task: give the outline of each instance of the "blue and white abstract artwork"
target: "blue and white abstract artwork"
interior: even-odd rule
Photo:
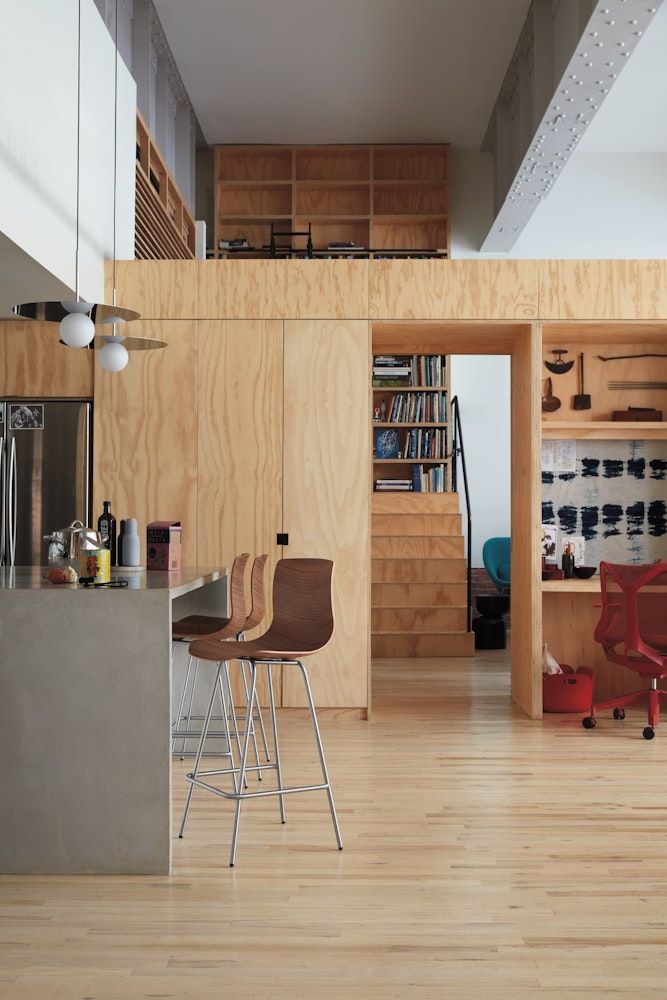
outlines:
[[[559,529],[559,547],[563,546],[569,536],[584,536],[586,565],[594,565],[601,561],[642,563],[667,558],[667,441],[597,441],[577,440],[575,471],[561,473],[542,470],[542,523],[556,525]]]

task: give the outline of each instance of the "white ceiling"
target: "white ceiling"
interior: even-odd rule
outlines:
[[[416,142],[445,141],[478,149],[530,3],[525,0],[356,0],[155,0],[160,19],[191,101],[208,142],[237,143]]]
[[[578,147],[578,152],[649,153],[667,152],[667,4],[663,4],[658,10],[649,28],[641,39],[619,78],[592,120]]]

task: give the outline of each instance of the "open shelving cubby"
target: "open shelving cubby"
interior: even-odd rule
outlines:
[[[667,326],[662,323],[589,322],[585,323],[554,322],[543,325],[543,359],[554,361],[556,348],[566,350],[564,360],[574,360],[574,365],[568,373],[552,376],[553,393],[561,400],[561,406],[557,411],[542,413],[542,437],[546,440],[560,439],[621,440],[667,440],[667,421],[612,421],[612,412],[635,407],[653,407],[664,412],[667,408],[667,391],[644,388],[612,389],[609,384],[616,381],[635,382],[667,382]],[[587,410],[573,410],[572,399],[579,391],[579,356],[584,354],[585,390],[591,397],[591,408]],[[599,356],[606,358],[642,354],[666,354],[664,358],[640,358],[615,361],[602,361]],[[542,379],[548,378],[550,373],[543,364]]]
[[[305,231],[311,224],[314,251],[326,256],[331,242],[355,244],[349,255],[402,256],[427,253],[449,254],[449,222],[448,145],[387,146],[347,145],[343,146],[215,146],[214,256],[218,254],[219,240],[244,237],[256,253],[269,243],[272,220],[286,231]],[[294,250],[306,250],[306,237],[294,237]]]

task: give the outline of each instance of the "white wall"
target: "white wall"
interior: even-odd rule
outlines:
[[[77,38],[78,0],[20,0],[0,0],[0,20],[5,38],[13,42],[4,46],[0,67],[0,231],[8,248],[13,243],[45,272],[44,290],[37,280],[33,298],[47,297],[55,279],[73,290],[75,282],[75,220]],[[80,287],[85,298],[104,301],[103,262],[112,253],[113,99],[114,45],[92,0],[82,0],[82,47]],[[121,59],[119,75],[117,257],[133,258],[134,210],[135,84]],[[0,310],[17,301],[12,281],[0,274]]]
[[[510,360],[508,356],[455,355],[451,359],[452,394],[459,397],[462,426],[470,491],[473,529],[472,566],[482,567],[482,545],[488,537],[510,536]],[[463,495],[463,484],[460,478],[459,491]],[[465,531],[465,507],[462,502],[464,526]]]
[[[524,258],[667,258],[667,153],[577,153],[572,157],[551,193],[538,208],[518,240],[510,256]]]
[[[667,153],[576,152],[568,162],[553,189],[533,215],[510,253],[479,254],[479,248],[493,220],[492,177],[489,154],[454,149],[452,156],[452,218],[451,245],[453,258],[481,258],[648,259],[667,258]]]

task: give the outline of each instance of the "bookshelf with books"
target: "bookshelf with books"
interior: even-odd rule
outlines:
[[[418,330],[406,333],[379,322],[373,325],[371,412],[373,448],[373,483],[371,529],[372,575],[371,598],[371,651],[374,658],[437,656],[472,656],[475,638],[467,630],[467,573],[459,498],[451,489],[450,356],[421,351]],[[432,352],[435,338],[431,331],[428,340]]]
[[[380,492],[444,493],[448,491],[450,483],[449,464],[449,368],[447,355],[413,355],[376,354],[373,358],[372,396],[374,491]]]

